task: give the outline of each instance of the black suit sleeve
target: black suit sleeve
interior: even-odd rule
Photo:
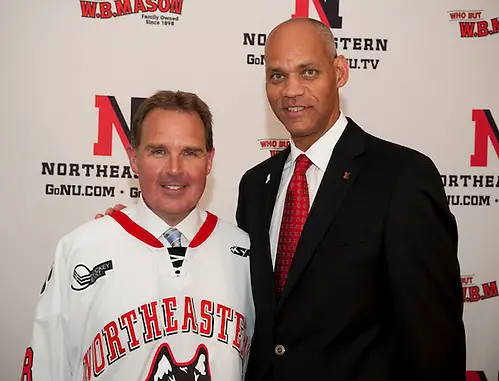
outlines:
[[[239,185],[239,189],[237,206],[236,213],[236,219],[238,227],[248,233],[248,227],[246,221],[246,206],[247,200],[245,196],[245,186],[247,175],[247,173],[245,173],[242,178]]]
[[[392,299],[391,303],[394,315],[393,324],[396,345],[394,355],[397,359],[397,371],[400,375],[397,379],[434,381],[441,380],[465,381],[466,359],[465,336],[462,318],[463,308],[463,297],[457,253],[457,242],[458,238],[456,222],[447,205],[445,193],[439,173],[430,159],[422,155],[417,155],[401,173],[391,198],[384,239],[385,256]]]

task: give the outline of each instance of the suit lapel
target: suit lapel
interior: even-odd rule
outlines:
[[[353,160],[364,151],[364,133],[351,119],[336,146],[331,157],[313,203],[299,240],[287,280],[277,307],[279,309],[311,259],[316,248],[319,244],[352,186],[360,170],[360,166]]]
[[[282,171],[287,158],[290,152],[290,147],[288,146],[285,150],[277,155],[269,167],[269,170],[265,182],[263,194],[263,203],[261,211],[262,231],[266,233],[267,241],[270,242],[269,235],[271,220],[276,199],[282,175]]]
[[[269,161],[268,172],[264,174],[266,177],[261,179],[261,184],[262,190],[261,195],[261,207],[258,212],[259,216],[259,232],[252,239],[252,250],[255,263],[255,270],[258,274],[257,278],[254,283],[262,290],[261,297],[266,299],[265,305],[272,306],[272,315],[275,307],[275,296],[274,273],[271,257],[270,246],[270,239],[269,234],[272,215],[282,175],[282,171],[287,158],[290,152],[289,146],[282,152],[275,156],[273,160]]]

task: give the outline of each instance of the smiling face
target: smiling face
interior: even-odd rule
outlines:
[[[266,70],[266,90],[269,103],[278,119],[282,122],[290,134],[297,147],[305,151],[327,131],[340,116],[338,89],[346,83],[348,78],[348,64],[343,56],[335,57],[333,46],[326,46],[329,41],[318,27],[306,19],[294,19],[280,25],[272,32],[267,41],[265,54]]]
[[[214,153],[214,149],[208,151],[206,147],[205,128],[202,120],[198,114],[194,112],[173,111],[156,108],[149,112],[143,121],[140,142],[137,148],[128,147],[127,151],[132,169],[138,175],[143,199],[151,210],[171,226],[175,226],[181,221],[192,211],[199,201],[204,191],[207,177],[211,170]]]

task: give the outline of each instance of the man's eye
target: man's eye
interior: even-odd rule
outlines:
[[[303,75],[306,77],[312,77],[316,75],[317,73],[318,72],[314,69],[308,69],[304,71]]]
[[[200,152],[195,150],[186,150],[183,152],[184,156],[191,156],[196,157],[200,155]]]
[[[151,152],[152,155],[155,156],[164,156],[166,153],[167,152],[163,149],[152,149]]]
[[[271,75],[271,79],[274,80],[280,80],[284,78],[284,76],[282,74],[278,73],[274,73]]]

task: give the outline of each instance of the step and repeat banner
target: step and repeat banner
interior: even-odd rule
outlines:
[[[0,85],[2,130],[1,149],[3,211],[1,215],[1,338],[0,372],[2,381],[19,379],[38,295],[52,263],[56,242],[65,234],[115,203],[133,204],[141,194],[125,154],[131,119],[141,101],[161,89],[196,91],[213,110],[216,156],[202,205],[227,220],[234,221],[238,181],[245,170],[288,146],[288,135],[269,109],[264,88],[264,47],[268,33],[277,24],[293,16],[317,18],[332,27],[338,51],[347,57],[352,75],[341,94],[342,110],[370,133],[415,148],[432,157],[441,172],[451,207],[457,218],[460,232],[459,246],[467,335],[469,380],[498,381],[499,361],[499,252],[496,239],[499,231],[499,3],[495,0],[423,0],[418,2],[341,0],[123,0],[101,1],[55,0],[36,2],[22,0],[0,3],[1,59]]]

